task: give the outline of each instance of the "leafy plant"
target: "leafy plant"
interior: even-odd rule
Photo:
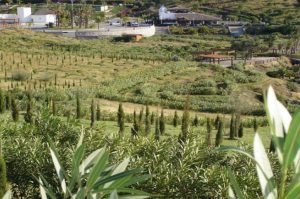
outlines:
[[[145,180],[150,176],[148,175],[137,176],[142,171],[139,169],[126,170],[129,163],[129,158],[127,158],[121,163],[117,165],[108,166],[109,155],[106,151],[105,147],[92,152],[86,159],[83,159],[85,152],[85,146],[83,143],[83,132],[78,144],[73,154],[72,162],[70,170],[66,171],[61,162],[57,152],[53,144],[50,142],[50,152],[59,181],[60,187],[54,188],[49,184],[43,176],[39,176],[40,188],[40,192],[42,199],[47,199],[48,197],[52,199],[61,198],[76,198],[81,199],[88,198],[92,199],[105,198],[110,195],[117,199],[117,193],[122,193],[122,198],[146,198],[151,195],[145,192],[129,188],[132,185]]]
[[[254,155],[252,155],[242,149],[230,147],[224,147],[219,150],[224,151],[229,150],[241,153],[252,159],[255,163],[257,172],[263,197],[267,199],[290,199],[299,198],[300,189],[300,185],[299,181],[300,177],[300,154],[300,111],[297,111],[292,118],[286,108],[277,99],[272,87],[270,87],[267,92],[265,102],[265,107],[268,116],[272,138],[280,165],[280,175],[279,184],[276,184],[270,161],[258,133],[255,134],[253,146]],[[245,197],[232,171],[230,169],[228,172],[231,185],[229,188],[229,192],[230,198],[238,198],[243,199]],[[292,172],[293,175],[289,181],[288,177]]]

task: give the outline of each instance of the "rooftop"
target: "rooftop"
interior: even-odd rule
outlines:
[[[175,13],[176,18],[183,18],[187,20],[194,21],[192,20],[199,21],[216,21],[223,20],[219,17],[214,16],[210,15],[197,13]]]
[[[56,14],[55,11],[51,10],[47,8],[42,8],[38,10],[33,14],[36,15],[55,15]]]

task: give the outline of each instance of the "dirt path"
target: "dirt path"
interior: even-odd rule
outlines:
[[[112,101],[103,99],[96,99],[96,102],[100,104],[102,110],[104,110],[110,112],[117,112],[118,108],[120,102],[116,101]],[[122,104],[125,113],[132,114],[135,109],[137,113],[144,107],[145,110],[145,105],[127,102],[123,102]],[[192,118],[193,118],[195,114],[201,117],[209,117],[214,118],[219,114],[215,113],[199,112],[194,111],[190,111],[190,114]],[[160,106],[155,106],[149,105],[150,112],[152,112],[152,111],[160,114],[161,108]],[[167,116],[173,116],[176,109],[164,109],[164,114]],[[232,116],[229,114],[221,114],[227,118],[229,118]],[[177,110],[179,116],[180,115],[181,116],[183,112],[182,110]],[[250,116],[242,116],[245,118],[253,118]]]

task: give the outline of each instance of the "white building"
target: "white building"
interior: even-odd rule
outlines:
[[[44,8],[43,8],[34,13],[34,15],[31,15],[31,18],[34,25],[46,25],[50,23],[56,24],[56,16],[54,11]]]
[[[3,24],[14,24],[12,23],[23,25],[27,25],[31,23],[35,26],[43,26],[43,27],[50,23],[56,24],[56,17],[55,12],[50,10],[46,8],[43,8],[32,14],[31,9],[30,7],[18,7],[17,10],[17,14],[0,14],[0,23]]]

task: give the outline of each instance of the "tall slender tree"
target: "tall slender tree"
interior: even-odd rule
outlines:
[[[228,138],[232,140],[235,139],[235,133],[234,126],[235,124],[234,115],[232,114],[230,122],[230,130],[229,135],[231,136]]]
[[[253,119],[253,128],[255,133],[256,133],[258,129],[258,125],[256,117]]]
[[[56,104],[55,99],[52,99],[52,115],[55,116],[56,114]]]
[[[118,115],[118,120],[119,132],[119,136],[122,137],[123,137],[125,128],[125,114],[123,108],[122,103],[119,104],[118,112],[117,117]]]
[[[199,119],[197,115],[195,115],[193,122],[193,126],[198,127],[200,122],[199,123]]]
[[[207,123],[206,121],[207,125],[207,131],[206,142],[207,146],[211,146],[212,142],[211,144],[211,131],[212,133],[211,119],[209,118],[207,118]]]
[[[11,95],[8,91],[5,96],[5,106],[6,110],[9,110],[11,107]]]
[[[173,126],[176,128],[178,126],[179,122],[179,117],[177,111],[174,112],[173,122]]]
[[[94,125],[95,119],[95,109],[94,100],[92,100],[90,110],[91,110],[90,121],[91,119],[90,123],[91,121],[90,125],[91,129]]]
[[[159,120],[159,127],[161,135],[165,133],[165,123],[164,112],[165,111],[161,110],[161,114]]]
[[[17,122],[19,119],[19,109],[14,97],[12,97],[11,100],[11,108],[13,121]]]
[[[188,102],[189,104],[188,99],[186,103],[185,109],[182,116],[182,121],[181,128],[180,141],[185,142],[187,139],[189,131],[190,119],[190,117],[188,107]]]
[[[136,112],[134,109],[133,120],[133,125],[131,129],[132,138],[133,137],[134,137],[138,136],[139,130],[139,125],[136,114]]]
[[[239,126],[238,133],[238,137],[241,138],[243,137],[243,123],[241,122]]]
[[[80,119],[81,117],[81,104],[79,96],[79,94],[77,94],[76,99],[76,119]]]
[[[101,120],[101,112],[100,107],[101,106],[97,105],[96,114],[96,120],[99,121]]]
[[[157,140],[157,142],[160,138],[160,134],[159,123],[159,118],[157,117],[155,121],[155,140]]]
[[[3,113],[5,110],[5,102],[3,93],[1,89],[0,90],[0,113]]]
[[[28,96],[27,107],[26,112],[24,116],[25,123],[26,122],[30,124],[34,123],[33,122],[33,118],[32,105],[32,100],[31,93],[28,93],[27,98]]]
[[[216,141],[215,146],[218,147],[220,146],[223,140],[223,121],[220,119],[219,121],[217,134],[216,137]]]
[[[146,135],[149,135],[151,130],[151,123],[150,112],[149,107],[150,106],[146,105],[146,109],[145,122],[145,131]]]
[[[152,125],[153,125],[155,121],[155,115],[153,111],[151,114],[151,120],[150,118],[151,124]]]

